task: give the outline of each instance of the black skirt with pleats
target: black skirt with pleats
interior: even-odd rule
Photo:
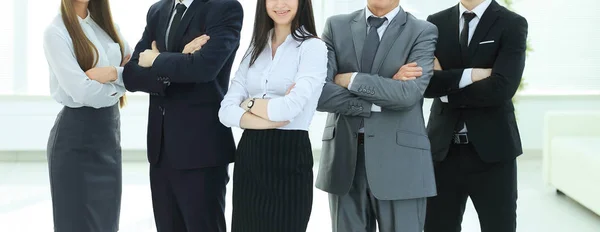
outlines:
[[[302,232],[306,231],[312,208],[313,194],[313,161],[311,145],[307,131],[293,130],[245,130],[239,143],[236,154],[233,178],[233,205],[232,232]]]

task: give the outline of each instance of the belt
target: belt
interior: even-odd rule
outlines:
[[[453,137],[453,143],[455,144],[459,144],[463,145],[465,144],[469,144],[469,139],[467,133],[455,133]]]

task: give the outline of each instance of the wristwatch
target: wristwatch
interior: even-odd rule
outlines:
[[[247,111],[251,111],[249,110],[253,107],[255,100],[254,98],[250,100],[247,104]]]

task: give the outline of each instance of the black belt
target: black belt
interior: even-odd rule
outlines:
[[[453,137],[453,143],[456,144],[464,145],[465,144],[469,144],[470,141],[469,140],[467,133],[455,133]]]

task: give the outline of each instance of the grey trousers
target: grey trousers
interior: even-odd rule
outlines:
[[[331,213],[333,232],[375,232],[378,226],[380,232],[423,232],[426,211],[426,198],[422,198],[403,200],[379,200],[374,197],[370,190],[367,180],[364,157],[364,146],[359,144],[358,151],[356,169],[355,174],[351,188],[347,194],[342,196],[329,193],[330,213]]]

